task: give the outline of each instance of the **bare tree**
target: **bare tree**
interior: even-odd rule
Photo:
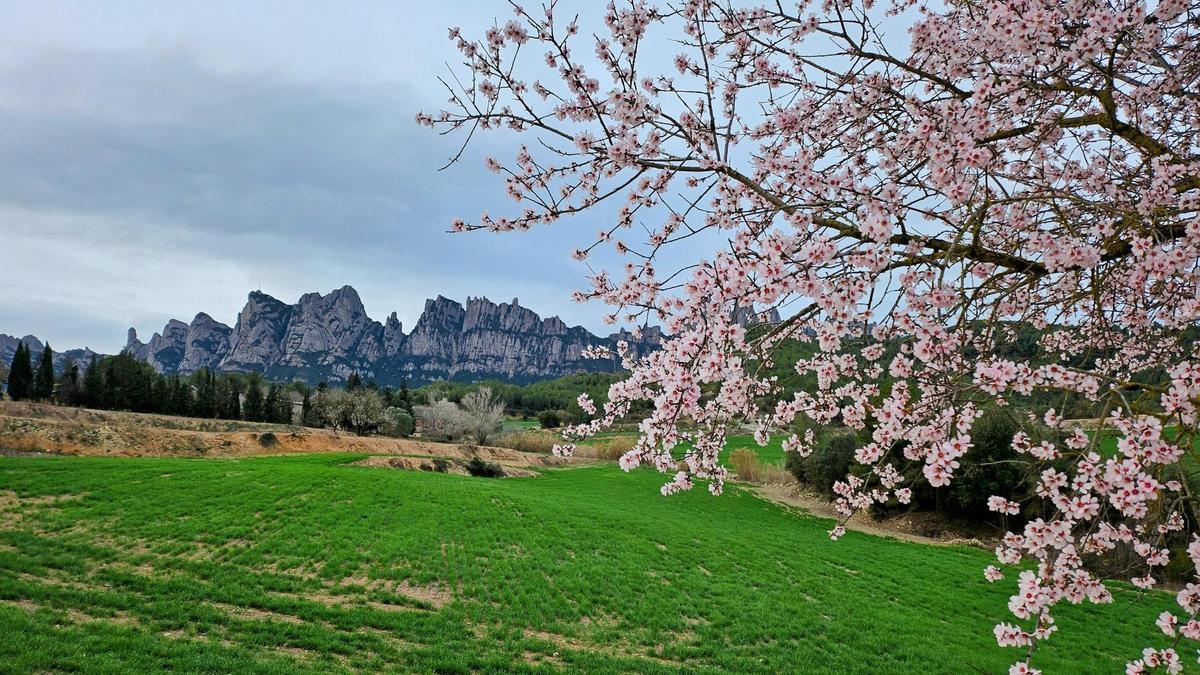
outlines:
[[[461,403],[461,407],[467,423],[466,432],[472,435],[475,441],[480,445],[485,444],[490,436],[501,429],[505,405],[503,401],[493,396],[492,390],[488,387],[481,387],[464,396]]]
[[[421,426],[423,434],[428,437],[441,440],[452,440],[463,433],[466,427],[466,418],[462,411],[452,402],[445,399],[436,399],[425,405],[414,406],[414,413]]]

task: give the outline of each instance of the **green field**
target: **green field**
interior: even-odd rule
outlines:
[[[527,430],[533,430],[540,429],[540,425],[537,419],[506,418],[503,422],[503,431],[508,432]]]
[[[657,494],[662,477],[644,470],[625,475],[613,467],[554,470],[536,478],[496,480],[346,466],[355,456],[312,455],[225,460],[0,457],[0,671],[185,670],[278,672],[348,670],[475,672],[544,669],[639,672],[702,671],[929,673],[1002,672],[1018,653],[996,647],[990,626],[1005,617],[1012,578],[993,586],[981,579],[989,554],[975,549],[932,547],[851,533],[838,543],[826,538],[829,522],[795,514],[734,488],[718,499],[699,491],[665,499]],[[1059,613],[1060,634],[1041,648],[1034,663],[1052,672],[1117,672],[1146,645],[1165,646],[1152,620],[1172,602],[1164,593],[1141,596],[1118,589],[1116,605],[1069,607]]]
[[[752,435],[732,435],[727,438],[726,445],[720,456],[721,462],[727,466],[730,465],[729,455],[736,449],[749,449],[758,454],[759,458],[763,463],[783,467],[785,460],[785,452],[781,446],[787,436],[782,434],[773,434],[766,446],[760,446]]]

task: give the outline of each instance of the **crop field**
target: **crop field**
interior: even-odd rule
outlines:
[[[306,455],[229,460],[0,457],[0,671],[159,670],[270,672],[375,670],[445,672],[516,670],[952,673],[1004,671],[1018,652],[996,648],[990,627],[1003,618],[1015,578],[989,586],[980,573],[991,557],[983,550],[914,544],[852,532],[836,543],[825,536],[831,524],[773,505],[735,487],[718,499],[701,490],[668,498],[657,494],[663,477],[645,470],[626,475],[611,466],[550,470],[535,478],[499,480],[348,466],[363,455]],[[1060,633],[1039,650],[1034,663],[1052,672],[1117,672],[1146,645],[1165,646],[1152,621],[1172,600],[1164,592],[1139,595],[1121,587],[1115,605],[1069,607],[1060,612]]]

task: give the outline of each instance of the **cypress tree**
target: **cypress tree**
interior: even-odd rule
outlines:
[[[34,376],[32,368],[30,352],[23,342],[18,342],[17,350],[10,367],[8,389],[10,397],[15,401],[28,399],[32,394]]]
[[[277,423],[284,424],[294,424],[293,406],[293,402],[288,388],[280,388],[280,397],[277,418]]]
[[[313,410],[310,391],[306,388],[303,394],[300,425],[308,427],[316,426],[314,410]]]
[[[53,398],[54,390],[54,377],[53,354],[50,344],[46,343],[40,359],[39,364],[34,380],[32,398],[39,401],[48,401]]]
[[[172,403],[173,414],[184,416],[188,416],[192,414],[194,405],[193,394],[190,384],[182,379],[181,379],[177,373],[171,375],[168,388],[170,392]]]
[[[347,379],[346,388],[347,391],[354,391],[362,387],[362,383],[361,376],[357,373],[351,373]]]

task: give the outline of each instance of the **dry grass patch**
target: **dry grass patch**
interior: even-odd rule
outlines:
[[[537,454],[547,454],[552,453],[554,445],[561,442],[561,437],[553,432],[534,430],[528,430],[503,435],[495,442],[498,446],[522,452]]]
[[[0,599],[0,605],[3,605],[18,608],[28,612],[36,612],[40,607],[40,606],[28,599]]]
[[[740,481],[764,485],[785,485],[793,482],[792,476],[783,469],[777,466],[763,462],[756,451],[742,448],[734,450],[730,456],[730,460],[734,467],[735,475]]]
[[[247,620],[270,620],[298,625],[306,622],[299,617],[254,607],[245,607],[219,602],[211,601],[206,603],[232,617]]]
[[[577,445],[574,454],[581,457],[599,459],[609,461],[615,461],[634,447],[637,441],[637,436],[622,434],[599,439],[589,443]]]

